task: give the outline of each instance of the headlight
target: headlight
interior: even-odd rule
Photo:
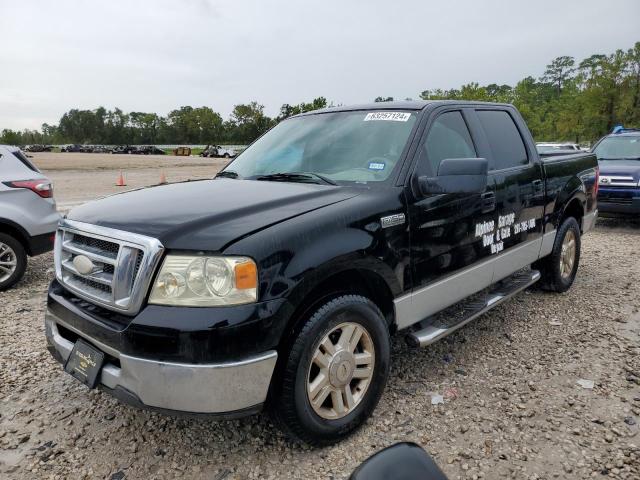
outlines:
[[[219,306],[251,303],[257,301],[257,268],[255,263],[252,259],[245,257],[216,257],[200,256],[168,255],[165,259],[155,282],[152,287],[149,303],[154,304],[190,306]]]

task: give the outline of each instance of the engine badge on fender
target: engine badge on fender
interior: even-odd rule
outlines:
[[[382,228],[386,228],[398,225],[405,224],[405,216],[404,212],[399,214],[396,214],[384,217],[381,217],[380,221],[381,221]]]

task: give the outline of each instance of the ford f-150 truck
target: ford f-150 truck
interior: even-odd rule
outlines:
[[[328,109],[299,115],[279,123],[230,163],[215,179],[153,187],[107,197],[73,209],[59,224],[55,252],[56,279],[50,285],[45,323],[49,350],[68,372],[90,387],[97,387],[130,404],[168,413],[236,417],[267,409],[290,437],[318,446],[337,441],[362,424],[373,411],[385,387],[390,368],[390,335],[401,332],[412,346],[429,345],[538,281],[546,289],[562,293],[572,285],[578,268],[582,235],[592,228],[596,219],[597,165],[595,155],[584,153],[541,160],[523,119],[512,105],[453,101],[405,102]]]

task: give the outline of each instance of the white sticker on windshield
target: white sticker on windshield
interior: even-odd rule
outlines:
[[[411,116],[411,114],[406,112],[374,112],[366,114],[364,121],[388,121],[407,122]]]

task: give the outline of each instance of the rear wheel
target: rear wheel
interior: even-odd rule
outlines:
[[[390,343],[388,326],[382,314],[375,304],[363,296],[345,295],[329,301],[316,310],[306,321],[293,342],[282,365],[282,373],[273,389],[270,406],[275,420],[291,438],[313,445],[326,445],[338,441],[360,426],[369,416],[379,401],[388,377],[390,358]]]
[[[540,270],[542,277],[540,285],[543,289],[560,293],[567,291],[572,285],[575,279],[578,269],[581,247],[581,237],[579,224],[576,219],[572,217],[568,217],[562,223],[557,233],[552,252],[549,256],[534,264],[534,267]]]
[[[6,234],[0,233],[0,291],[5,290],[17,283],[23,276],[26,269],[27,261],[26,253],[21,243],[12,236]]]

